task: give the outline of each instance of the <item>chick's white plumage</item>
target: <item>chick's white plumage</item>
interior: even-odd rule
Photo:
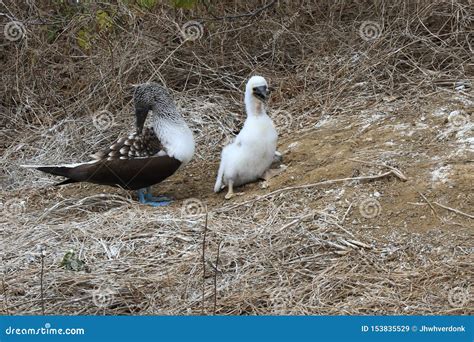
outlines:
[[[277,140],[277,133],[272,121],[266,112],[264,103],[268,97],[268,85],[265,79],[260,76],[253,76],[247,83],[245,95],[245,102],[247,117],[242,129],[234,141],[222,150],[220,167],[214,189],[215,192],[219,192],[223,187],[227,185],[229,189],[226,199],[233,197],[233,186],[237,186],[258,180],[271,165],[276,150]]]

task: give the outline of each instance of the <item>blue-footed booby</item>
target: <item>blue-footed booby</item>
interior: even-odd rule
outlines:
[[[221,156],[221,161],[214,189],[215,192],[219,192],[223,187],[228,186],[228,192],[225,197],[228,200],[234,196],[233,187],[256,181],[263,176],[272,163],[276,149],[278,136],[276,130],[272,121],[266,112],[265,103],[269,95],[268,85],[265,79],[260,76],[252,76],[247,83],[245,95],[245,104],[247,116],[246,120],[242,129],[233,142],[223,148]]]
[[[67,179],[57,185],[79,182],[87,182],[104,185],[117,186],[129,190],[137,190],[140,203],[148,204],[154,206],[160,206],[168,204],[169,200],[162,197],[153,197],[150,192],[150,187],[162,181],[176,172],[180,166],[184,165],[192,159],[195,147],[193,134],[176,107],[173,99],[168,91],[160,85],[155,83],[148,83],[137,86],[134,93],[134,100],[136,120],[136,133],[118,139],[107,149],[91,155],[94,160],[82,163],[58,165],[24,165],[24,167],[35,168],[41,171],[55,175],[67,177]],[[153,116],[152,127],[143,127],[150,110]]]

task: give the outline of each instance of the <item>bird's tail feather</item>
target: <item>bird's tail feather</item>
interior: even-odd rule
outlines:
[[[43,166],[35,168],[40,171],[58,176],[68,177],[69,179],[69,176],[71,168],[62,166]]]
[[[22,167],[29,168],[34,168],[40,171],[54,175],[58,176],[62,176],[68,178],[68,179],[54,185],[60,185],[72,183],[77,182],[76,180],[72,179],[70,179],[71,174],[70,173],[73,168],[74,165],[69,166],[53,165],[48,166],[44,165],[22,165]]]
[[[216,181],[214,188],[214,192],[218,193],[222,188],[223,173],[224,169],[224,164],[222,160],[219,167],[217,178]]]
[[[64,185],[66,184],[75,183],[79,181],[72,179],[69,178],[61,182],[54,184],[56,186]]]

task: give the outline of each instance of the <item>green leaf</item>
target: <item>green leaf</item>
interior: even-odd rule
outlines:
[[[75,251],[71,250],[65,254],[62,261],[61,262],[60,266],[63,267],[68,270],[75,271],[80,271],[84,269],[85,269],[85,262],[81,260],[76,256],[75,255]]]
[[[157,3],[157,0],[137,0],[138,5],[142,8],[144,8],[148,10],[152,9]]]
[[[92,36],[88,30],[86,29],[81,29],[78,33],[77,38],[77,42],[80,47],[85,50],[87,50],[91,49],[92,45]]]
[[[113,26],[113,22],[111,18],[107,12],[103,10],[98,10],[96,13],[96,20],[98,24],[100,31],[109,31],[112,26]]]

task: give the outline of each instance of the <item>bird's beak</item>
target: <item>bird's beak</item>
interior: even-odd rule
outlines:
[[[260,87],[255,87],[253,90],[253,94],[259,99],[263,102],[266,102],[267,98],[268,100],[269,92],[267,86],[258,86]]]
[[[137,134],[141,134],[143,130],[144,124],[146,120],[149,110],[149,108],[140,107],[136,107],[135,109],[136,123],[136,130]]]

